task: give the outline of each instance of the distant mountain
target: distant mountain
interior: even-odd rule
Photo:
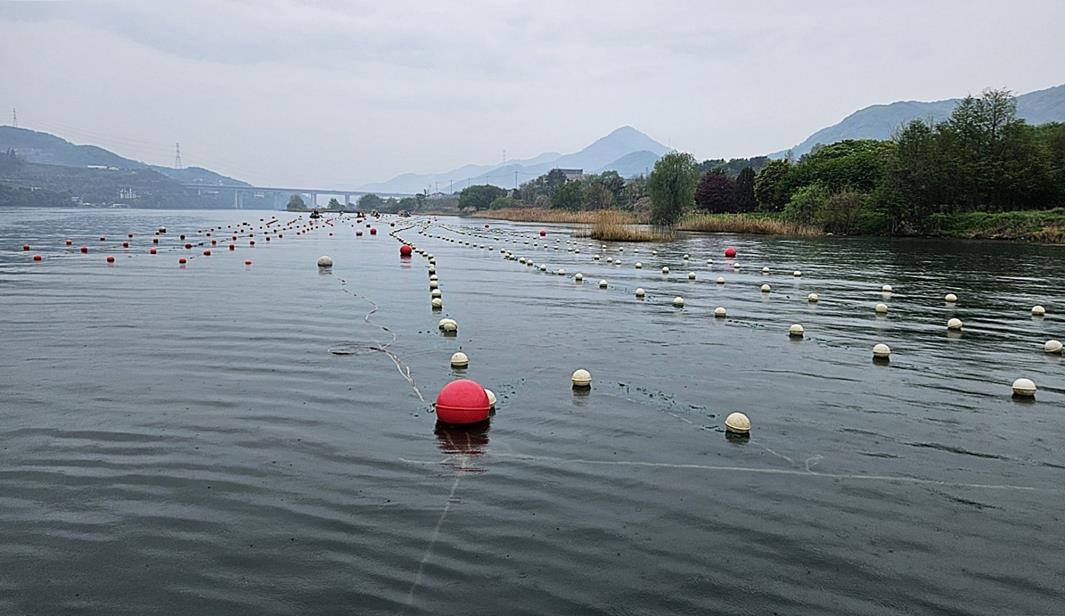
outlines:
[[[937,122],[947,119],[960,99],[956,98],[932,102],[904,101],[870,106],[851,114],[837,124],[821,129],[790,150],[797,157],[807,153],[818,143],[829,144],[846,139],[890,139],[899,128],[915,119]],[[1065,122],[1065,84],[1017,96],[1017,112],[1019,117],[1034,125],[1050,122]],[[770,158],[781,158],[788,154],[786,150],[770,154]]]
[[[76,145],[52,134],[8,126],[0,126],[0,152],[14,151],[23,160],[30,163],[69,167],[103,167],[124,170],[152,170],[183,183],[195,183],[216,186],[250,186],[246,183],[199,167],[190,167],[179,169],[152,165],[126,158],[102,148],[90,145]]]
[[[544,174],[554,168],[583,169],[585,173],[598,173],[613,169],[625,178],[642,174],[671,149],[628,125],[617,129],[578,152],[564,155],[554,152],[547,152],[530,159],[509,161],[503,164],[491,166],[467,165],[441,174],[425,174],[405,173],[385,182],[366,185],[361,190],[385,193],[415,193],[427,189],[431,191],[459,190],[469,185],[490,184],[507,188],[513,187],[516,179],[519,184]]]

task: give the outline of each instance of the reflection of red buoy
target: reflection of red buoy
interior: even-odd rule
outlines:
[[[474,381],[467,379],[458,379],[447,384],[439,393],[436,400],[436,413],[439,421],[451,424],[468,424],[488,420],[490,405],[488,397],[483,387]]]
[[[43,257],[39,254],[35,254],[34,256],[33,254],[33,261],[38,262],[42,261]]]
[[[400,248],[400,255],[406,257],[411,256],[412,252],[410,245],[406,244],[402,244]]]
[[[377,233],[377,232],[376,228],[372,227],[370,229],[370,235],[376,235]]]
[[[111,256],[107,256],[106,258],[106,262],[110,264],[113,264],[115,261],[115,257]]]
[[[724,253],[725,257],[732,258],[736,256],[737,252],[735,248],[730,246],[725,249]]]
[[[178,262],[180,265],[184,265],[187,263],[187,259],[184,257],[180,257],[178,261]]]
[[[547,233],[546,230],[542,229],[541,229],[539,233],[539,234],[541,237],[545,237]]]
[[[88,249],[87,246],[82,246],[80,247],[80,251],[83,255],[84,254],[88,253]]]

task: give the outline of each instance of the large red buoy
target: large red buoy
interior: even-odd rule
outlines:
[[[735,248],[731,246],[730,246],[725,249],[724,254],[725,257],[732,258],[736,256],[737,252]]]
[[[375,227],[371,227],[370,230],[370,235],[375,235],[377,234],[377,230]]]
[[[400,255],[404,257],[410,257],[412,253],[412,249],[410,245],[406,244],[402,244],[400,248]]]
[[[547,233],[546,230],[542,229],[539,232],[540,237],[545,237]]]
[[[457,379],[444,386],[438,395],[435,404],[438,421],[451,424],[469,424],[483,421],[489,418],[490,403],[487,394],[482,386],[476,382],[468,379]]]
[[[178,261],[179,265],[184,265],[187,263],[187,259],[184,257],[180,257]]]

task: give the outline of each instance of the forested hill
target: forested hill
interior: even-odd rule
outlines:
[[[818,144],[826,145],[849,139],[868,139],[883,140],[890,139],[901,128],[913,120],[939,122],[948,119],[955,107],[964,99],[956,98],[946,100],[926,102],[916,101],[900,101],[870,106],[853,113],[836,124],[819,130],[789,150],[796,158],[808,153]],[[1038,125],[1050,122],[1065,122],[1065,84],[1016,96],[1016,116],[1032,125]],[[770,155],[771,158],[783,158],[789,151],[783,150]]]
[[[151,165],[124,157],[98,146],[74,144],[52,134],[9,126],[0,126],[0,152],[5,153],[12,151],[24,162],[55,166],[83,168],[100,167],[121,170],[152,170],[182,183],[222,186],[249,186],[245,182],[199,167],[175,168]]]

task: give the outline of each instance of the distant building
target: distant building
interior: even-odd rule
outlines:
[[[557,169],[562,172],[566,177],[567,181],[575,180],[579,180],[583,178],[583,169],[561,169]]]

